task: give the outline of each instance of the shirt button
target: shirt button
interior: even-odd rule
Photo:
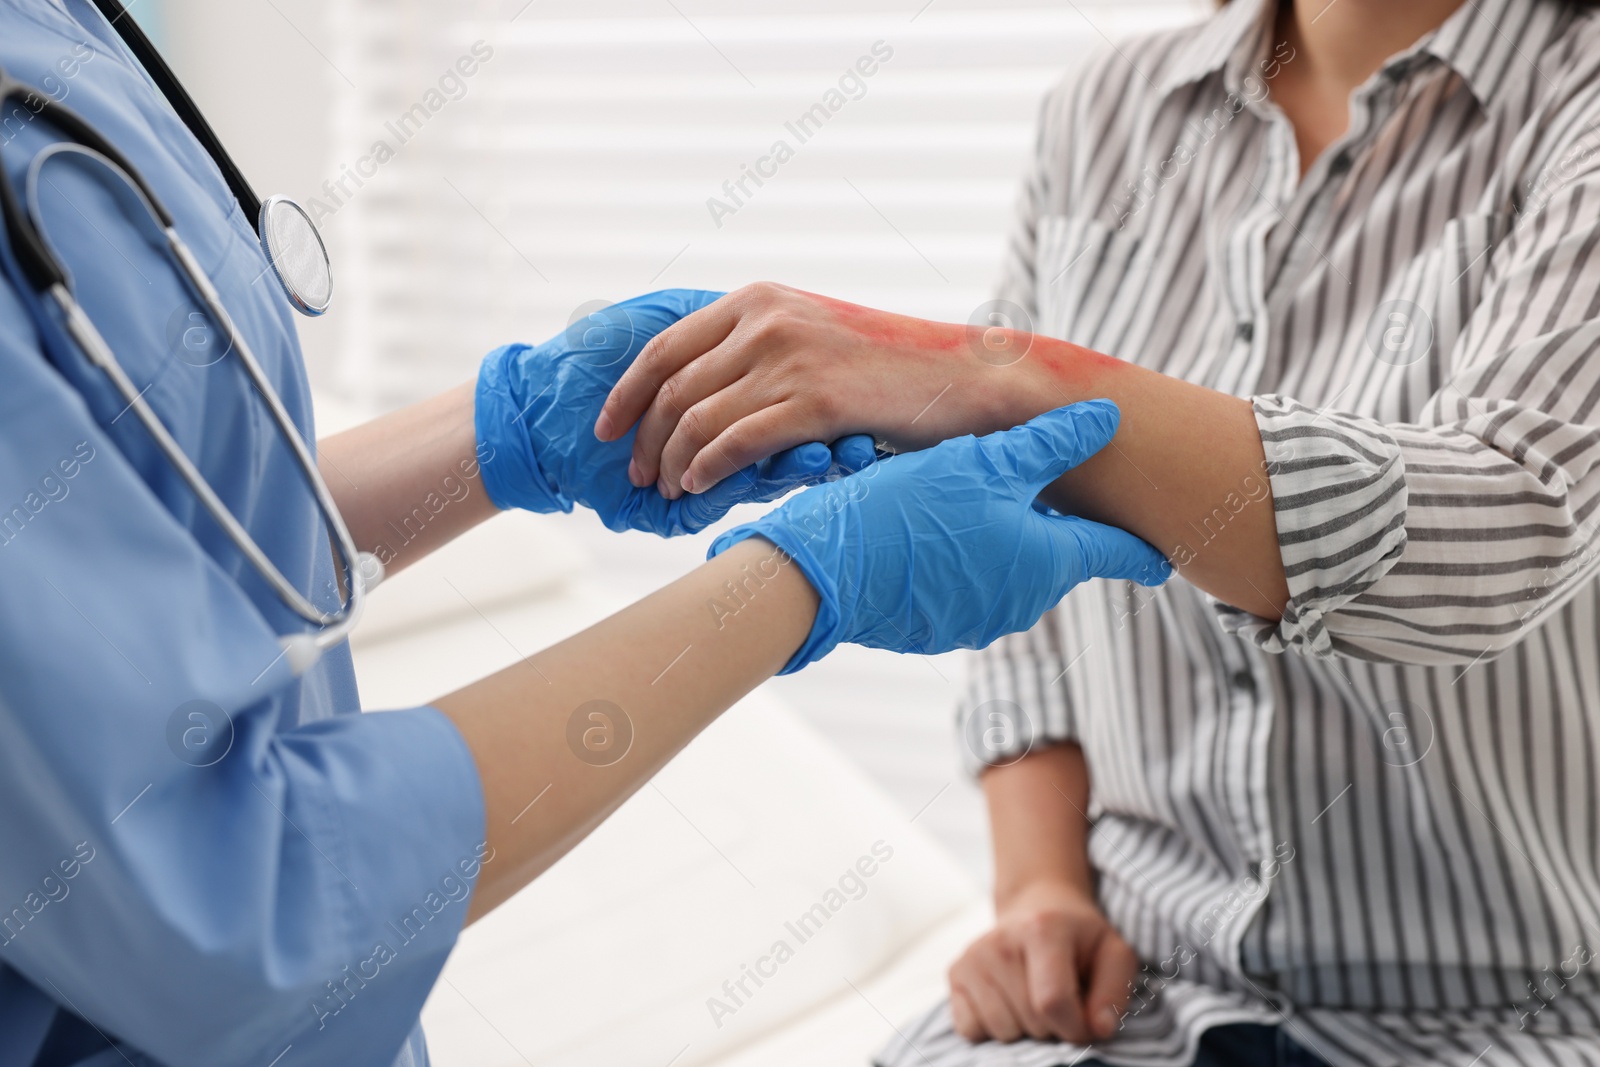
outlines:
[[[1254,675],[1247,669],[1241,668],[1232,674],[1230,681],[1233,688],[1245,693],[1253,694],[1256,689],[1256,681]]]
[[[1253,340],[1254,332],[1254,323],[1246,320],[1237,324],[1236,334],[1237,340],[1241,343],[1248,344]]]
[[[1348,151],[1341,151],[1330,160],[1329,174],[1333,176],[1340,176],[1351,170],[1352,160]]]

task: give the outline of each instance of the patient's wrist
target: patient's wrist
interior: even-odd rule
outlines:
[[[981,435],[1018,426],[1041,414],[1076,402],[1108,396],[1108,378],[1127,365],[1113,358],[1058,339],[1004,331],[1006,339],[988,344],[970,344],[964,373],[951,391],[960,393],[953,405],[964,424],[958,432]]]
[[[1083,908],[1100,909],[1093,885],[1064,872],[1045,875],[1035,875],[1027,880],[1003,887],[998,880],[994,894],[994,904],[997,915],[1025,912],[1072,910]]]

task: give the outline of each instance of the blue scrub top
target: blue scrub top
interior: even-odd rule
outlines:
[[[275,635],[303,627],[219,531],[103,376],[65,339],[56,315],[24,281],[7,240],[0,241],[0,1064],[379,1065],[426,1062],[417,1014],[462,926],[473,881],[487,856],[481,793],[473,762],[458,732],[432,707],[363,715],[345,647],[297,680],[283,662]],[[77,295],[151,405],[255,539],[307,595],[331,607],[338,598],[329,545],[301,473],[234,359],[229,358],[163,252],[146,244],[108,178],[87,165],[57,156],[39,176],[45,227],[74,280]],[[0,66],[86,117],[136,165],[166,204],[307,440],[313,437],[309,392],[289,306],[271,278],[260,246],[218,172],[111,30],[85,0],[0,0]],[[0,109],[0,162],[20,191],[31,160],[61,133],[23,102]]]

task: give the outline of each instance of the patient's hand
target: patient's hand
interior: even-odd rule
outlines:
[[[733,472],[794,444],[871,433],[902,450],[922,448],[954,436],[1003,430],[1066,402],[1057,391],[1018,402],[1025,367],[1003,375],[996,368],[1010,360],[982,358],[1011,332],[927,321],[870,309],[763,282],[737,291],[655,336],[613,389],[594,428],[602,441],[620,437],[639,419],[630,476],[638,487],[655,483],[667,498],[703,491]]]
[[[1074,885],[1040,880],[1012,895],[998,915],[996,927],[973,943],[949,971],[951,1014],[956,1031],[972,1042],[994,1039],[1006,1043],[1024,1037],[1088,1044],[1115,1034],[1140,966],[1136,955],[1093,901]]]
[[[497,349],[484,359],[475,390],[473,415],[484,487],[494,505],[537,511],[570,511],[575,502],[591,508],[611,530],[643,530],[666,536],[698,532],[720,520],[737,504],[771,502],[800,487],[851,474],[874,462],[873,442],[865,435],[784,450],[722,482],[713,492],[666,500],[648,484],[630,483],[631,439],[599,441],[588,430],[605,397],[652,337],[721,298],[719,293],[691,290],[666,290],[638,297],[574,320],[567,330],[540,345],[512,344]]]

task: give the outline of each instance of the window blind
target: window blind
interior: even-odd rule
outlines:
[[[331,0],[331,76],[350,83],[338,94],[328,181],[307,197],[337,256],[342,339],[334,379],[345,398],[370,407],[389,407],[469,377],[485,350],[508,340],[541,340],[601,304],[669,285],[728,289],[763,278],[916,315],[963,322],[988,296],[1031,142],[1039,97],[1065,72],[1111,40],[1196,18],[1206,7],[1195,0],[1118,0],[985,4],[975,0],[564,0]]]

